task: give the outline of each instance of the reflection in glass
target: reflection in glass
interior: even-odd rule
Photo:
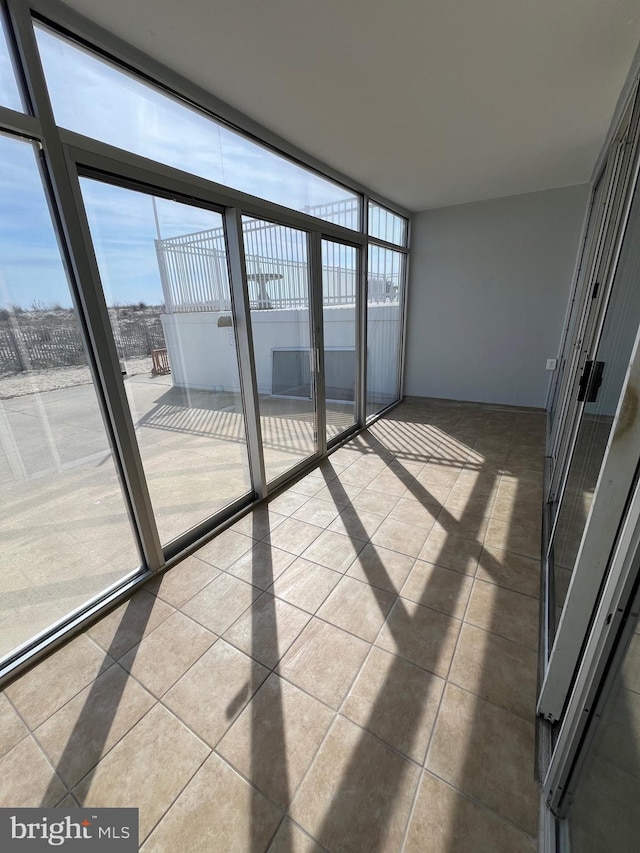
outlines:
[[[253,195],[353,229],[359,229],[359,197],[340,186],[309,171],[164,93],[85,49],[41,27],[36,27],[36,34],[57,123],[72,130],[196,175]]]
[[[355,423],[355,400],[357,371],[356,346],[357,294],[358,290],[357,273],[357,249],[323,239],[322,244],[322,278],[326,426],[327,442]]]
[[[601,719],[594,719],[595,735],[592,741],[587,740],[587,753],[572,799],[568,817],[572,853],[602,853],[609,850],[618,853],[636,853],[640,836],[640,737],[640,636],[637,624],[620,667],[615,675],[611,692],[607,696]]]
[[[566,486],[559,509],[558,519],[553,541],[553,553],[557,622],[560,617],[608,443],[615,414],[624,383],[640,319],[640,196],[636,194],[630,216],[594,363],[602,363],[602,385],[597,389],[593,389],[595,400],[585,402],[575,446],[569,468]]]
[[[311,328],[307,234],[298,230],[243,216],[243,231],[256,369],[266,477],[269,482],[317,451],[317,429]]]
[[[8,45],[6,29],[6,25],[3,18],[3,11],[0,5],[0,105],[18,111],[23,111],[23,107],[13,68]]]
[[[79,326],[56,241],[32,145],[0,135],[0,160],[4,166],[0,176],[0,531],[0,658],[6,655],[139,567],[139,558],[86,359]]]
[[[368,232],[371,237],[401,246],[406,246],[407,236],[407,220],[404,218],[373,202],[369,202],[368,217]]]
[[[221,214],[82,178],[81,184],[111,323],[161,541],[164,545],[251,490],[249,466],[227,266],[225,238]]]
[[[404,295],[404,255],[400,253],[370,244],[369,250],[367,325],[367,416],[374,415],[398,399],[399,393],[402,327],[402,307]]]

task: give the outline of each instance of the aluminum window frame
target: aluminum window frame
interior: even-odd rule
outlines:
[[[55,230],[69,271],[71,290],[87,348],[92,376],[123,492],[143,561],[140,567],[14,651],[0,663],[0,687],[121,602],[155,574],[163,572],[287,483],[316,467],[324,457],[401,402],[406,342],[406,316],[411,213],[301,150],[196,85],[56,0],[0,0],[0,14],[6,22],[18,85],[25,107],[24,114],[0,105],[0,132],[35,143],[41,151],[41,166]],[[239,498],[162,548],[122,381],[79,183],[80,176],[165,196],[223,213],[232,293],[236,315],[241,380],[254,494]],[[248,302],[241,223],[242,214],[306,231],[312,244],[320,248],[322,238],[357,248],[359,291],[356,312],[356,345],[359,350],[356,401],[356,423],[326,443],[326,431],[320,436],[317,452],[266,485],[265,480],[251,332],[247,323]],[[359,198],[360,230],[352,230],[165,165],[57,126],[35,37],[35,21],[68,36],[132,74],[300,166],[347,189]],[[370,243],[403,254],[403,299],[400,335],[398,399],[383,410],[366,417],[367,270]],[[367,236],[369,200],[407,220],[405,247]],[[316,261],[311,268],[312,301],[323,294]],[[315,330],[316,345],[322,344],[322,328]]]

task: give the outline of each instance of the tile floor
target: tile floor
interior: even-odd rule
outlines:
[[[305,851],[470,853],[534,851],[539,793],[534,780],[534,717],[544,417],[538,412],[410,399],[262,508],[254,511],[0,693],[0,805],[138,806],[142,851],[298,852]]]

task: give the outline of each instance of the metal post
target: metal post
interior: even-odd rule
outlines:
[[[238,352],[240,374],[253,487],[258,498],[264,498],[267,494],[266,475],[264,463],[257,380],[255,365],[245,261],[241,214],[237,208],[227,208],[224,215],[226,230],[233,315],[235,320],[236,341]]]
[[[310,280],[310,301],[309,305],[311,330],[311,344],[315,356],[312,360],[315,391],[317,437],[317,450],[321,455],[325,455],[327,450],[325,368],[324,364],[323,305],[322,256],[322,239],[319,232],[308,233],[308,249]]]

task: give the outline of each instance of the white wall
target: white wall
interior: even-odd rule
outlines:
[[[240,388],[233,328],[217,328],[219,313],[203,311],[169,314],[161,316],[174,385],[185,387],[236,391]],[[309,326],[308,309],[276,309],[251,312],[258,389],[259,393],[270,394],[272,381],[272,348],[277,347],[305,348],[309,346]],[[400,316],[398,304],[369,305],[368,349],[372,354],[369,373],[369,392],[377,399],[393,401],[397,395],[397,345]],[[355,306],[324,307],[325,347],[355,347]]]
[[[546,359],[557,355],[579,242],[580,232],[589,197],[587,184],[419,213],[413,220],[404,394],[410,395],[538,407],[544,407],[551,374],[545,370]]]

